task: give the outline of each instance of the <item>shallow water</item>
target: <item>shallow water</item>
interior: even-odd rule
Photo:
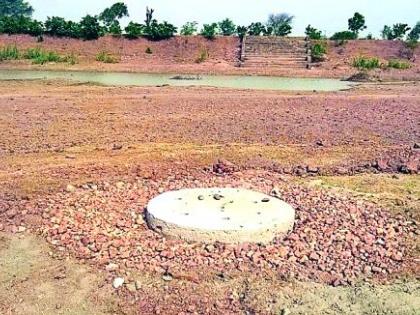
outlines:
[[[171,74],[156,74],[134,73],[110,72],[67,71],[49,71],[27,70],[0,70],[0,80],[23,80],[46,79],[52,80],[57,79],[73,80],[79,82],[87,82],[96,83],[109,86],[159,86],[163,85],[178,86],[206,86],[226,88],[268,90],[307,91],[317,90],[318,91],[336,91],[351,88],[351,83],[335,79],[303,78],[293,78],[262,76],[238,76],[208,75],[196,77],[196,75],[180,75],[185,79],[174,79],[175,75]]]

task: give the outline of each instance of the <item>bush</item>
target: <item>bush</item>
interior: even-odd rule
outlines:
[[[199,55],[195,61],[197,63],[201,63],[207,60],[209,56],[208,51],[206,48],[202,48],[200,51]]]
[[[180,34],[184,36],[189,36],[194,35],[197,31],[197,27],[198,23],[195,21],[191,22],[188,22],[183,25],[181,29]]]
[[[393,60],[389,60],[388,63],[387,67],[390,68],[398,69],[403,70],[411,68],[411,64],[405,61],[396,59],[391,59]]]
[[[218,30],[218,25],[217,23],[213,23],[211,24],[204,24],[200,34],[207,39],[212,40],[216,37]]]
[[[16,60],[20,58],[20,54],[18,48],[15,46],[17,45],[10,45],[6,46],[1,49],[0,50],[0,61],[7,60]]]
[[[357,39],[357,34],[351,31],[341,31],[343,32],[338,32],[334,34],[333,35],[330,39],[332,40],[341,41],[349,40],[353,40]]]
[[[96,56],[96,61],[102,62],[105,63],[117,63],[119,62],[118,58],[114,56],[107,52],[103,51],[100,51]]]
[[[233,21],[228,18],[227,18],[222,21],[218,23],[219,28],[222,35],[225,36],[230,36],[234,34],[236,30],[236,26],[233,22]]]
[[[23,58],[33,60],[31,61],[35,64],[40,64],[42,65],[48,62],[67,62],[67,59],[60,57],[60,55],[53,51],[46,51],[42,49],[39,47],[34,47],[36,48],[31,48],[27,49],[23,55]]]
[[[311,54],[312,60],[316,62],[323,61],[326,53],[327,53],[327,43],[323,41],[324,42],[318,42],[311,46]]]
[[[311,39],[314,40],[320,40],[322,37],[322,33],[321,31],[314,28],[310,25],[308,25],[305,30],[305,34]]]
[[[375,57],[372,58],[361,56],[358,57],[354,58],[352,62],[352,66],[357,68],[360,69],[369,70],[381,67],[379,59]]]
[[[138,38],[143,35],[144,35],[144,32],[145,26],[141,24],[133,22],[130,22],[126,28],[125,29],[125,34],[124,36],[130,39],[134,39]]]
[[[151,48],[149,47],[147,47],[145,51],[146,54],[152,54],[153,53]]]

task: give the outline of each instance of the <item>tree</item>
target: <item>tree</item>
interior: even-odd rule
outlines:
[[[122,30],[120,26],[120,24],[118,20],[114,20],[108,28],[108,32],[112,35],[115,36],[121,36],[122,34]]]
[[[251,23],[248,27],[248,34],[252,36],[260,36],[261,34],[266,32],[266,28],[261,22],[257,22],[255,23]]]
[[[9,16],[14,17],[25,16],[30,17],[34,11],[32,7],[28,2],[21,0],[0,0],[0,16]]]
[[[81,38],[87,40],[91,40],[98,39],[101,34],[102,30],[97,17],[96,16],[86,15],[87,16],[83,17],[80,23],[80,34]]]
[[[126,5],[122,2],[118,2],[114,4],[109,8],[106,8],[99,16],[99,20],[104,22],[104,24],[108,27],[109,27],[116,21],[124,17],[129,16],[128,9]],[[115,24],[114,27],[115,29]]]
[[[145,26],[142,24],[136,23],[131,21],[125,29],[125,36],[130,39],[134,39],[138,38],[143,35],[144,35]]]
[[[9,35],[14,34],[27,34],[33,36],[40,36],[44,31],[43,23],[36,20],[33,20],[29,17],[23,15],[18,17],[8,16],[4,16],[0,17],[0,33],[9,34]]]
[[[247,27],[243,26],[237,26],[236,31],[236,33],[240,39],[243,39],[246,35],[248,30]]]
[[[216,37],[218,30],[218,25],[217,23],[213,23],[211,24],[204,24],[200,34],[207,39],[212,40]]]
[[[227,18],[222,21],[218,23],[220,31],[223,36],[230,36],[234,34],[236,30],[236,26],[233,22],[233,21],[228,18]]]
[[[197,31],[198,30],[197,27],[198,23],[195,21],[191,22],[188,22],[183,25],[181,29],[180,34],[184,36],[189,36],[194,35]]]
[[[309,24],[306,28],[305,33],[310,39],[316,40],[320,40],[322,37],[322,33],[321,31],[314,28],[310,25]]]
[[[392,40],[398,39],[402,39],[405,35],[411,28],[407,26],[409,25],[407,24],[401,23],[397,23],[392,26],[392,29],[390,26],[386,25],[384,27],[382,31],[381,30],[382,37],[383,39]]]
[[[419,23],[418,21],[414,27],[413,27],[411,31],[408,35],[408,39],[412,41],[418,41],[420,38],[420,20]]]
[[[367,28],[367,27],[365,24],[365,17],[359,13],[357,12],[356,12],[353,17],[348,20],[348,29],[358,35],[360,31],[361,31]]]
[[[271,14],[268,19],[267,26],[268,27],[272,27],[274,35],[279,36],[285,36],[291,33],[292,27],[291,25],[293,21],[294,17],[286,13],[281,13],[279,14]]]

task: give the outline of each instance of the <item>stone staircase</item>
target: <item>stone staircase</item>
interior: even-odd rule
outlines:
[[[272,36],[268,37],[258,36],[248,36],[243,39],[241,48],[240,67],[249,68],[265,68],[288,69],[299,69],[310,68],[311,61],[310,44],[305,38],[295,37],[282,37]]]

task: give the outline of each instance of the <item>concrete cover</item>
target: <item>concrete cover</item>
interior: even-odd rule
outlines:
[[[222,189],[216,188],[212,189],[186,189],[178,191],[173,191],[162,194],[151,200],[147,208],[147,221],[150,227],[162,233],[167,236],[179,238],[189,241],[239,243],[244,242],[267,243],[272,241],[274,237],[283,236],[293,228],[295,213],[294,209],[286,203],[276,198],[257,192],[241,189],[228,188]]]

